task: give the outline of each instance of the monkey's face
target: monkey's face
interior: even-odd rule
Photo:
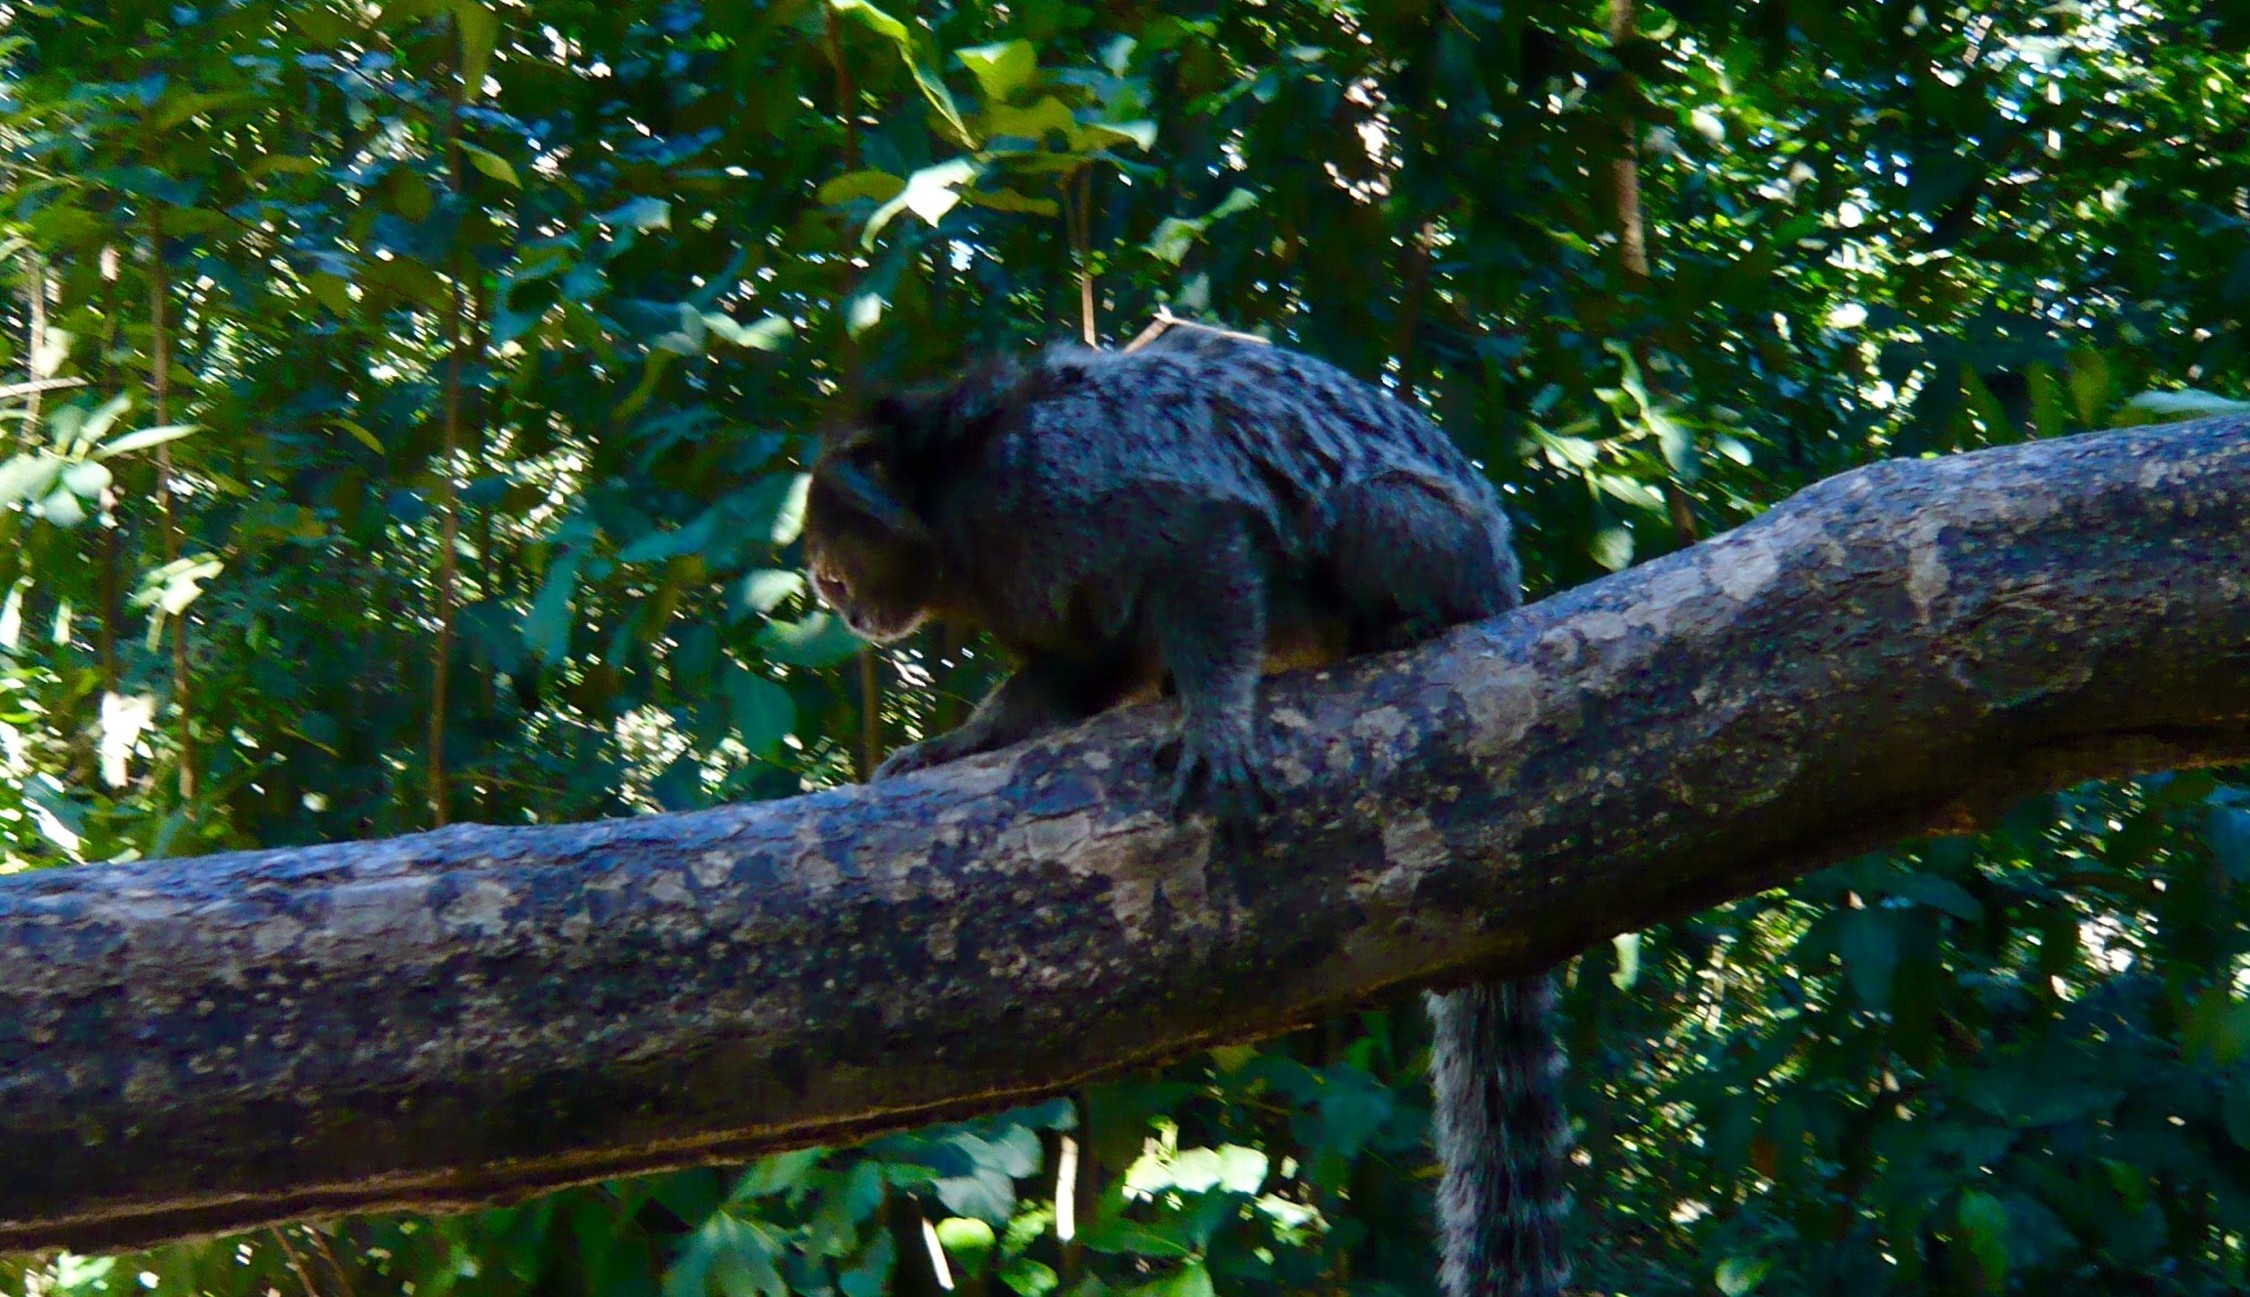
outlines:
[[[885,644],[906,636],[928,619],[940,578],[938,556],[928,529],[896,498],[883,465],[858,445],[824,456],[814,467],[804,521],[809,572],[816,592],[860,637]]]
[[[849,531],[823,536],[807,524],[809,571],[818,596],[840,615],[854,633],[877,644],[894,642],[920,627],[930,614],[925,602],[931,583],[931,556],[888,537]]]

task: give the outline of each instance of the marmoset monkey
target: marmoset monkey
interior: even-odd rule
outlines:
[[[1207,807],[1225,831],[1241,831],[1266,807],[1254,721],[1256,685],[1268,661],[1292,665],[1414,644],[1453,624],[1497,615],[1521,599],[1509,525],[1493,487],[1417,409],[1317,359],[1222,331],[1182,324],[1133,351],[1054,347],[1027,361],[994,361],[955,383],[878,399],[866,419],[826,438],[812,473],[804,531],[813,586],[859,635],[883,643],[933,618],[988,631],[1021,664],[959,728],[895,752],[874,775],[878,780],[1013,744],[1170,683],[1182,705],[1170,797],[1180,814]],[[1559,1101],[1552,982],[1544,977],[1432,995],[1437,1146],[1446,1168],[1439,1201],[1447,1297],[1548,1297],[1569,1282],[1560,1237],[1569,1131]]]

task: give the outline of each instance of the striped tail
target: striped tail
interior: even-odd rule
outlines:
[[[1569,1206],[1565,1180],[1572,1137],[1560,1098],[1559,1081],[1564,1062],[1553,1021],[1557,992],[1551,975],[1532,979],[1476,985],[1426,999],[1435,1030],[1432,1067],[1436,1146],[1445,1168],[1438,1199],[1444,1297],[1559,1297],[1570,1283],[1571,1267],[1562,1242],[1562,1225]]]

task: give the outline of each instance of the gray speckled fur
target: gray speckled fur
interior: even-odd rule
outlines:
[[[1245,829],[1264,805],[1253,722],[1257,678],[1265,661],[1287,665],[1414,643],[1452,624],[1494,615],[1518,604],[1519,575],[1506,518],[1491,484],[1416,409],[1316,358],[1185,326],[1129,353],[1056,346],[1025,362],[998,361],[952,384],[879,400],[865,425],[828,440],[808,499],[807,534],[819,589],[862,632],[903,633],[926,613],[987,629],[1022,662],[961,728],[897,751],[876,774],[883,779],[1026,739],[1168,682],[1183,702],[1173,799],[1182,810],[1208,804],[1224,831]],[[1569,1131],[1558,1101],[1552,983],[1542,978],[1432,995],[1444,1289],[1449,1297],[1548,1297],[1569,1281],[1560,1240]],[[876,530],[894,576],[855,574],[849,541]]]

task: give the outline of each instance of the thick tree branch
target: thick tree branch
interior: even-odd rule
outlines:
[[[887,785],[703,813],[559,828],[458,827],[402,840],[39,873],[0,881],[0,1247],[110,1248],[291,1218],[390,1207],[455,1209],[594,1178],[829,1141],[1027,1100],[1105,1072],[1303,1023],[1393,988],[1537,968],[1608,934],[1679,916],[1875,844],[1968,827],[2023,794],[2076,780],[2250,756],[2250,587],[2239,558],[2250,524],[2250,420],[2217,420],[1880,466],[1820,485],[1738,531],[1421,649],[1269,686],[1266,735],[1285,809],[1256,855],[1214,858],[1204,826],[1168,823],[1149,756],[1167,709],[1112,714],[1053,741]]]

